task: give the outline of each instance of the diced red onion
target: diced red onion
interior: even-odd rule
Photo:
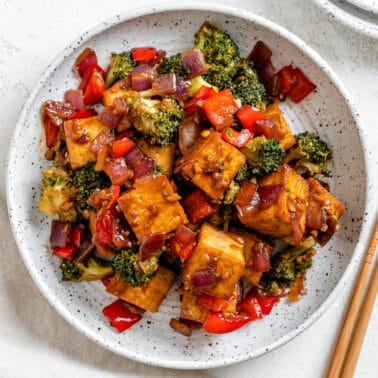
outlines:
[[[267,61],[271,59],[272,53],[272,52],[263,41],[258,41],[255,45],[250,54],[247,58],[252,61],[257,69],[261,69]]]
[[[121,115],[116,114],[113,112],[113,108],[109,106],[105,106],[101,113],[99,114],[99,118],[102,123],[112,128],[116,128],[121,121],[123,116]]]
[[[201,50],[197,48],[193,48],[193,49],[186,51],[181,54],[182,58],[182,61],[184,68],[188,69],[188,78],[190,79],[202,75],[206,73],[209,67],[206,63],[203,54]]]
[[[69,241],[70,232],[71,228],[69,223],[58,220],[53,220],[51,224],[50,238],[50,242],[51,248],[62,247],[68,246],[67,245]]]
[[[76,254],[75,259],[76,262],[81,262],[85,260],[94,252],[95,248],[95,246],[93,242],[91,241],[86,241],[80,245],[80,249],[79,250]]]
[[[311,229],[316,230],[321,230],[326,228],[327,226],[326,222],[327,220],[327,214],[324,208],[319,206],[308,206],[306,213],[306,226]]]
[[[103,146],[107,145],[113,141],[115,139],[114,138],[109,132],[103,131],[100,133],[99,133],[93,141],[91,147],[91,151],[97,155],[102,148]]]
[[[181,154],[185,154],[200,136],[201,132],[201,127],[198,122],[197,123],[195,119],[195,115],[190,117],[184,118],[179,127],[178,134],[179,135],[178,140],[178,144]]]
[[[125,248],[130,248],[132,245],[131,234],[131,230],[128,224],[123,218],[119,217],[115,217],[113,221],[113,243],[116,247],[120,249]]]
[[[263,243],[257,243],[257,247],[253,249],[253,270],[258,272],[262,272],[267,271],[270,269],[270,251],[268,247]]]
[[[219,278],[219,275],[213,270],[215,269],[208,268],[210,269],[205,269],[194,272],[191,277],[191,286],[194,288],[202,288],[211,286],[218,282]]]
[[[183,79],[182,77],[178,76],[176,78],[176,89],[175,96],[180,100],[184,100],[188,98],[189,94],[189,89],[191,86],[191,82]]]
[[[65,92],[64,97],[64,102],[73,105],[74,107],[77,111],[82,109],[83,108],[84,108],[83,94],[82,90],[78,89],[74,90],[75,89],[70,89]]]
[[[169,74],[164,74],[157,77],[153,80],[152,85],[152,90],[153,94],[162,96],[163,95],[174,94],[176,91],[176,75],[173,73],[167,73]]]
[[[263,135],[268,139],[274,139],[272,138],[279,140],[281,139],[281,134],[277,125],[274,121],[268,120],[257,120],[255,123],[255,134],[258,135]]]
[[[110,178],[113,185],[122,185],[129,180],[133,176],[133,172],[128,167],[124,158],[120,156],[119,158],[113,159],[105,162],[103,170]]]
[[[134,173],[134,178],[136,179],[146,175],[152,173],[153,170],[155,166],[155,162],[152,158],[145,156],[138,162],[140,163],[137,164],[132,168]]]
[[[284,189],[282,185],[277,185],[273,184],[271,185],[259,186],[258,191],[261,201],[265,202],[263,203],[265,204],[269,204],[269,205],[276,202],[277,201],[280,194],[283,190]]]
[[[131,168],[133,169],[144,156],[140,150],[135,146],[124,156],[127,165]]]
[[[186,248],[184,247],[188,246],[194,242],[196,235],[191,229],[184,225],[181,225],[180,227],[176,229],[174,237],[174,240],[178,242],[179,243],[181,247]]]
[[[113,110],[115,114],[120,115],[126,115],[128,112],[128,107],[126,101],[123,97],[118,97],[114,99],[113,104],[114,109]]]
[[[166,236],[166,234],[164,233],[155,233],[153,234],[147,235],[142,237],[139,249],[139,252],[141,260],[143,261],[152,257],[153,256],[163,248]]]
[[[43,117],[48,117],[52,121],[54,125],[59,126],[63,124],[64,120],[67,120],[69,116],[70,116],[76,112],[76,110],[74,106],[68,103],[59,102],[57,101],[49,100],[44,102],[42,106],[42,113]]]
[[[151,67],[147,64],[141,64],[137,66],[131,71],[131,83],[133,90],[140,92],[141,91],[151,88],[153,77],[153,71]]]
[[[254,217],[259,208],[260,202],[260,198],[259,194],[257,190],[257,184],[250,182],[244,181],[241,186],[237,194],[234,202],[237,210],[240,221],[245,224],[249,223],[250,219]]]

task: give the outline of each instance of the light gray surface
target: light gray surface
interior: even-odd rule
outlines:
[[[133,362],[107,351],[88,340],[70,326],[52,309],[38,291],[25,269],[16,249],[7,220],[5,200],[5,183],[2,179],[0,190],[0,215],[1,227],[0,248],[3,259],[0,278],[0,357],[0,377],[58,377],[79,376],[83,377],[152,376],[264,376],[269,377],[284,376],[319,377],[324,374],[351,286],[344,290],[342,295],[316,323],[293,341],[275,351],[254,360],[225,368],[207,371],[187,372],[154,368]],[[4,177],[4,168],[7,146],[22,105],[36,81],[48,64],[60,50],[84,31],[115,14],[131,9],[132,5],[119,0],[112,1],[111,6],[97,0],[76,2],[72,0],[49,2],[41,0],[31,2],[25,1],[4,1],[0,2],[2,20],[0,27],[0,82],[2,87],[0,102],[0,158],[2,164],[0,174]],[[338,24],[315,5],[301,0],[271,1],[266,0],[251,2],[247,5],[240,1],[224,1],[224,4],[239,6],[271,19],[298,35],[325,58],[342,80],[360,111],[361,119],[370,147],[369,163],[377,169],[378,156],[376,147],[378,140],[376,120],[378,116],[378,42]],[[376,358],[378,328],[374,319],[370,325],[356,375],[362,377],[373,377],[378,365]],[[148,1],[140,1],[136,6],[152,3]]]

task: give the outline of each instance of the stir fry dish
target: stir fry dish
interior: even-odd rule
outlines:
[[[106,291],[116,299],[103,309],[103,315],[117,331],[122,332],[140,320],[145,311],[156,312],[173,285],[177,283],[177,300],[182,308],[169,323],[173,329],[189,337],[197,327],[208,333],[227,333],[238,329],[252,321],[268,315],[281,297],[296,302],[306,293],[304,282],[306,273],[311,267],[317,246],[324,246],[340,227],[338,222],[344,211],[343,205],[330,191],[324,179],[333,175],[328,165],[332,155],[330,147],[313,132],[293,133],[280,107],[282,101],[300,102],[316,89],[316,85],[297,67],[290,64],[278,70],[272,64],[272,52],[264,42],[258,41],[247,58],[241,56],[237,45],[228,34],[205,21],[195,35],[193,48],[170,56],[164,51],[151,46],[134,47],[128,51],[112,53],[106,71],[100,66],[95,51],[86,47],[76,59],[74,70],[79,83],[77,88],[67,90],[62,101],[48,100],[42,104],[42,116],[49,167],[43,170],[42,190],[39,205],[40,211],[53,217],[49,243],[52,254],[59,258],[62,280],[74,282],[101,280]]]

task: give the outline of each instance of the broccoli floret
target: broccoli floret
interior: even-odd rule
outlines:
[[[285,164],[292,164],[297,168],[303,168],[312,175],[321,174],[328,177],[332,177],[332,172],[328,169],[327,164],[332,157],[331,151],[327,144],[316,135],[310,132],[299,133],[296,137],[297,142],[288,152],[283,161]]]
[[[222,197],[222,203],[225,205],[231,205],[233,202],[240,188],[240,186],[234,179],[230,184],[228,188]]]
[[[63,259],[60,265],[60,268],[62,272],[62,281],[72,281],[77,282],[94,280],[99,279],[110,276],[114,273],[113,267],[109,265],[102,265],[96,260],[91,256],[86,262],[77,262]]]
[[[313,248],[316,244],[315,238],[309,237],[304,239],[300,245],[290,247],[282,252],[274,256],[271,261],[271,267],[269,271],[265,273],[262,279],[265,289],[271,292],[277,292],[282,287],[289,287],[299,275],[304,274],[312,265],[312,258],[315,252]]]
[[[240,169],[234,178],[234,181],[239,184],[243,181],[248,180],[251,178],[251,172],[247,163],[245,163]]]
[[[102,189],[110,186],[111,182],[106,174],[102,172],[95,171],[95,162],[88,162],[80,168],[74,171],[73,178],[73,184],[77,192],[76,197],[77,201],[76,206],[79,211],[82,212],[87,209],[92,208],[86,203],[89,197],[95,189]]]
[[[205,21],[195,35],[195,46],[203,52],[206,62],[207,63],[213,65],[227,66],[235,60],[240,58],[239,49],[237,45],[228,34],[218,29],[206,21]]]
[[[50,215],[58,215],[61,220],[74,222],[77,217],[77,213],[75,206],[76,191],[73,185],[73,181],[70,174],[64,170],[54,166],[42,171],[43,177],[43,190],[39,205],[39,210],[44,213]]]
[[[235,98],[239,99],[243,105],[250,104],[263,108],[266,100],[266,88],[259,82],[257,73],[251,61],[240,57],[239,50],[236,44],[227,33],[223,32],[206,22],[196,34],[196,47],[200,48],[204,55],[206,61],[210,66],[207,72],[204,76],[204,79],[221,90],[229,87]]]
[[[177,101],[171,98],[153,99],[131,97],[127,97],[126,101],[129,107],[129,112],[133,124],[137,131],[143,135],[151,144],[163,146],[167,145],[173,141],[177,133],[178,128],[182,120],[183,112]]]
[[[184,77],[191,72],[190,71],[189,69],[183,66],[182,57],[181,53],[177,53],[177,54],[167,57],[164,58],[161,63],[158,70],[160,75],[161,74],[174,73],[178,76]]]
[[[276,171],[279,166],[280,165],[285,154],[283,150],[281,149],[279,141],[275,139],[268,139],[263,136],[259,136],[251,139],[241,150],[247,158],[247,161],[250,166],[251,172],[255,175],[263,175],[272,172]]]
[[[124,78],[129,74],[136,65],[136,62],[133,60],[130,52],[123,52],[121,53],[112,53],[112,60],[107,71],[106,76],[105,83],[107,88],[111,86],[115,82]]]
[[[141,285],[149,281],[150,277],[154,274],[158,267],[158,256],[154,256],[144,261],[140,261],[139,255],[130,249],[126,249],[128,250],[123,250],[115,255],[112,262],[114,269],[122,278],[124,280],[133,286]]]
[[[242,105],[249,104],[263,108],[265,107],[265,101],[267,96],[265,86],[259,82],[258,76],[256,71],[253,67],[253,63],[245,59],[241,59],[235,64],[234,71],[231,78],[232,83],[229,87],[235,98],[239,99],[241,101]]]
[[[218,92],[218,88],[206,81],[203,76],[200,75],[195,77],[190,80],[190,85],[189,89],[188,96],[191,97],[195,96],[200,89],[200,88],[204,86],[207,87],[213,87],[213,89],[217,92]]]

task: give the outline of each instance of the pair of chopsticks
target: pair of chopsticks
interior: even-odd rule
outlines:
[[[376,249],[378,245],[378,222],[376,222],[374,229],[369,245],[364,257],[355,285],[354,289],[344,321],[327,375],[327,378],[341,378],[353,377],[354,372],[358,359],[363,341],[368,325],[371,313],[373,309],[378,289],[378,264],[376,263],[365,296],[364,293],[372,266]]]

